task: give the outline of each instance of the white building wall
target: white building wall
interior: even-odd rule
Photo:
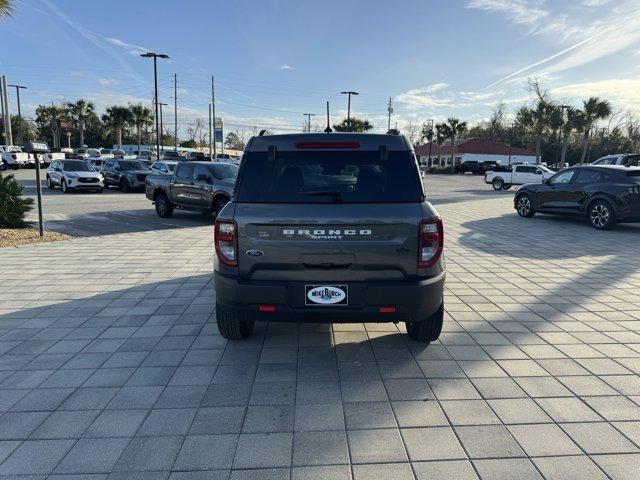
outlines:
[[[461,162],[468,161],[476,161],[480,162],[487,161],[496,161],[503,165],[509,164],[509,155],[476,154],[472,153],[468,153],[460,154],[456,153],[455,156],[456,160],[461,157],[462,158]],[[536,155],[511,155],[511,163],[523,163],[536,164]],[[442,160],[439,164],[444,164],[451,165],[451,154],[447,155],[441,155],[440,159]],[[430,156],[427,155],[420,155],[420,163],[426,165]],[[438,157],[437,152],[431,155],[432,164],[435,164]],[[460,161],[456,161],[456,163],[460,163]]]

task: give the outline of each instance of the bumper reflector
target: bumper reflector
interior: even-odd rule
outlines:
[[[276,310],[275,306],[273,305],[260,305],[259,307],[259,311],[262,312],[275,312]]]
[[[394,306],[382,306],[384,307],[379,307],[379,313],[395,313],[396,311],[396,307]]]

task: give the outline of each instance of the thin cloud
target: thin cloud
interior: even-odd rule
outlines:
[[[294,68],[294,67],[287,64],[284,64],[279,67],[280,70],[293,70]]]
[[[148,48],[141,46],[127,43],[117,38],[109,37],[105,37],[105,40],[109,43],[117,47],[121,48],[125,50],[132,55],[138,56],[140,54],[148,52],[150,50]]]
[[[533,26],[549,16],[550,12],[542,7],[544,1],[510,0],[472,0],[467,3],[466,7],[470,9],[474,9],[483,11],[500,13],[504,14],[515,23]]]

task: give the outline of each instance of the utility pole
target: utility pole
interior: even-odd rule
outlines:
[[[2,88],[2,92],[4,104],[4,108],[5,134],[5,144],[9,146],[9,145],[13,145],[13,139],[12,135],[10,110],[8,96],[8,89],[7,85],[6,76],[3,75],[1,78]]]
[[[18,115],[18,126],[19,130],[18,131],[20,135],[17,139],[17,144],[22,144],[22,120],[21,113],[20,90],[23,89],[27,89],[27,87],[20,85],[11,84],[7,86],[16,88],[17,103]],[[35,154],[34,157],[35,159]]]
[[[213,130],[213,156],[212,160],[216,158],[217,154],[216,153],[215,128],[215,121],[216,123],[215,114],[215,92],[214,75],[211,75],[211,98]]]
[[[163,135],[164,137],[163,120],[163,106],[168,106],[168,104],[164,103],[158,103],[160,112],[160,139],[162,152],[164,149],[164,140]]]
[[[428,166],[431,167],[431,160],[433,141],[435,136],[434,127],[434,118],[430,119],[429,118],[430,122],[431,138],[429,144],[429,149]]]
[[[564,113],[565,109],[570,108],[569,106],[565,105],[560,105],[561,111],[561,122],[560,127],[558,131],[557,143],[556,148],[556,164],[560,164],[560,156],[559,152],[560,148],[561,140],[564,128]],[[563,168],[565,167],[560,167]]]
[[[213,160],[213,141],[212,120],[212,106],[210,102],[208,106],[209,116],[209,155],[212,162]]]
[[[174,147],[175,151],[177,151],[178,145],[178,139],[177,135],[178,131],[177,114],[177,75],[178,74],[174,73],[174,141]]]
[[[311,117],[316,115],[312,113],[305,113],[302,115],[307,117],[307,133],[310,133],[311,123]]]
[[[348,104],[347,123],[347,127],[348,131],[351,131],[350,110],[351,96],[354,95],[359,95],[359,93],[354,91],[342,91],[341,94],[345,94],[348,95]]]
[[[3,133],[1,137],[6,138],[6,117],[4,103],[4,93],[2,81],[2,77],[0,77],[0,107],[2,115],[2,119],[3,125],[2,123]],[[5,141],[6,144],[6,139]]]
[[[513,132],[515,124],[511,122],[510,127],[509,144],[509,148],[508,165],[511,165],[512,152],[512,148]]]
[[[140,55],[142,57],[149,58],[153,58],[154,66],[154,95],[155,113],[156,135],[156,152],[157,160],[160,160],[160,147],[159,124],[158,97],[157,67],[157,58],[169,59],[169,56],[165,54],[161,54],[153,52],[148,52]]]
[[[388,130],[390,130],[391,120],[391,116],[393,112],[392,102],[392,98],[390,96],[388,104]]]

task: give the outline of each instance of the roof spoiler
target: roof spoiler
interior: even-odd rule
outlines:
[[[258,136],[265,136],[272,135],[272,132],[267,129],[263,129],[259,132]]]

